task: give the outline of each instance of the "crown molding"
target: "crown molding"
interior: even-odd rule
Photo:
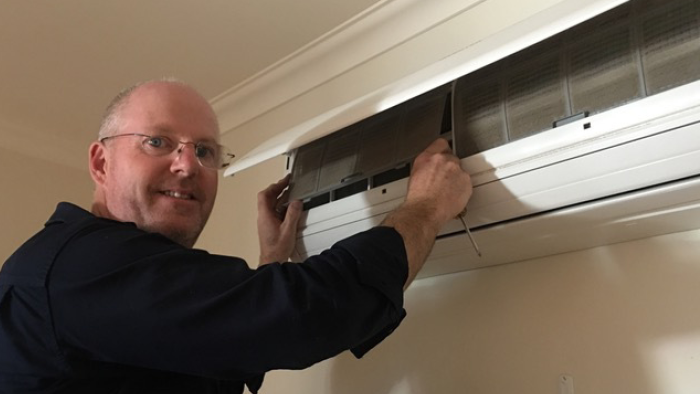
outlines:
[[[211,100],[212,105],[219,118],[222,134],[234,131],[241,126],[313,90],[398,46],[486,0],[383,0],[293,53]]]

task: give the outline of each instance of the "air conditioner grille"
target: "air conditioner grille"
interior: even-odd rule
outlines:
[[[558,120],[579,114],[595,114],[700,79],[700,2],[696,0],[634,0],[545,41],[476,72],[491,75],[493,90],[502,83],[508,87],[500,90],[500,100],[506,104],[506,132],[499,126],[497,112],[500,106],[490,98],[483,104],[472,103],[485,86],[475,81],[471,74],[460,78],[455,93],[455,131],[457,151],[460,159],[494,147],[493,144],[477,144],[473,141],[498,141],[501,145],[551,129]]]
[[[507,122],[509,140],[515,140],[527,137],[543,129],[550,127],[553,122],[567,116],[567,105],[562,66],[557,48],[553,47],[551,51],[542,55],[534,61],[506,76],[507,86],[506,108],[508,123]]]
[[[359,150],[359,155],[357,165],[358,172],[364,174],[371,174],[375,169],[382,168],[387,168],[397,161],[397,154],[396,150],[387,150],[386,147],[391,146],[396,146],[399,132],[401,128],[403,111],[394,109],[384,112],[373,118],[364,126],[362,133],[362,149]]]
[[[455,89],[464,94],[463,98],[455,101],[455,114],[470,114],[462,119],[464,127],[456,131],[455,139],[461,142],[456,146],[458,155],[464,157],[502,145],[507,142],[507,134],[505,110],[502,98],[502,80],[487,75],[483,79],[481,74],[476,74],[472,77],[460,79]],[[468,130],[472,133],[463,133]]]
[[[290,191],[290,198],[295,199],[300,199],[304,196],[312,195],[318,189],[319,171],[324,150],[324,144],[318,143],[313,143],[299,150],[295,158],[294,166],[292,174],[292,178],[295,186]]]
[[[449,93],[448,87],[444,87],[424,95],[421,100],[411,100],[406,105],[406,110],[404,126],[398,146],[398,158],[403,161],[406,160],[410,161],[428,145],[433,141],[440,136],[444,109],[447,103],[446,98]]]
[[[318,188],[323,190],[330,188],[335,185],[340,181],[346,180],[355,174],[358,147],[359,147],[361,129],[358,127],[352,127],[344,133],[332,135],[326,144],[322,161],[324,165],[321,166],[319,183]]]
[[[598,34],[576,43],[570,50],[570,63],[571,71],[569,79],[572,107],[572,114],[587,112],[593,114],[643,97],[644,93],[636,53],[633,49],[633,32],[629,25],[604,30]]]
[[[655,94],[686,83],[700,79],[700,2],[696,1],[686,1],[672,7],[663,8],[646,16],[642,26],[642,32],[644,40],[643,56],[645,67],[645,75],[650,93]]]

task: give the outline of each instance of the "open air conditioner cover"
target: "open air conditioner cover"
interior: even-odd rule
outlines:
[[[440,136],[450,141],[464,168],[471,172],[476,191],[468,208],[468,222],[485,256],[479,260],[470,249],[463,227],[456,220],[445,227],[430,258],[443,266],[427,270],[429,275],[494,264],[690,228],[697,211],[690,193],[700,172],[700,6],[697,0],[633,0],[489,65],[292,151],[291,198],[303,200],[307,211],[302,223],[297,250],[300,258],[317,253],[344,237],[377,224],[403,200],[412,159],[429,143]],[[596,237],[604,227],[644,212],[665,212],[675,204],[686,214],[665,227],[653,227],[660,216],[650,215],[638,223],[648,227],[642,232],[616,228],[621,234]],[[633,212],[626,212],[630,199],[641,202]],[[522,242],[534,245],[528,252]]]

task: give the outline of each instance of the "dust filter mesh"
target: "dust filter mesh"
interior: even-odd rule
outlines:
[[[336,135],[332,135],[328,140],[324,155],[322,161],[322,166],[320,172],[318,189],[322,191],[329,189],[340,184],[342,180],[356,173],[355,166],[358,154],[361,128],[357,127],[351,127]]]
[[[299,148],[295,156],[290,193],[290,198],[302,200],[330,192],[329,201],[353,194],[359,190],[365,190],[369,184],[369,178],[386,170],[391,170],[409,161],[440,135],[447,98],[450,92],[450,85],[440,87],[400,105],[352,125],[310,144]]]
[[[628,25],[605,30],[579,42],[574,45],[571,52],[570,63],[571,70],[570,79],[570,91],[573,110],[573,115],[586,111],[592,114],[620,105],[643,96],[642,83],[640,77],[636,53],[633,46],[632,29]]]
[[[571,28],[564,34],[574,41],[584,39],[602,32],[622,26],[629,26],[634,18],[633,4],[634,0],[631,1]],[[662,1],[669,1],[667,0],[659,0]]]
[[[440,135],[442,120],[445,108],[447,95],[449,91],[449,85],[435,90],[406,103],[402,134],[399,140],[397,158],[402,161],[411,159],[417,155],[422,151]]]
[[[390,167],[396,162],[397,148],[397,137],[401,129],[403,112],[401,108],[394,108],[381,113],[370,118],[363,123],[361,142],[361,148],[359,154],[357,165],[357,171],[363,174],[368,174],[375,171]]]
[[[642,25],[643,43],[643,59],[647,88],[650,94],[654,94],[700,79],[700,2],[696,0],[671,3],[666,7],[657,10],[646,17]]]
[[[508,123],[509,140],[515,140],[533,135],[550,128],[555,121],[564,118],[568,115],[567,106],[566,87],[564,83],[562,65],[559,54],[555,52],[530,63],[510,75],[507,85],[508,96],[506,107]]]
[[[507,143],[507,135],[504,108],[502,101],[502,82],[498,75],[485,75],[476,73],[459,80],[455,89],[454,106],[456,148],[458,157],[463,158]]]
[[[698,0],[632,0],[631,3],[634,3],[641,12],[653,12],[657,9],[661,8],[665,8],[671,5],[677,5],[691,3]]]
[[[318,190],[318,184],[321,162],[326,144],[320,141],[303,147],[298,150],[295,159],[292,175],[292,179],[290,187],[290,199],[294,200],[303,198],[314,193]]]

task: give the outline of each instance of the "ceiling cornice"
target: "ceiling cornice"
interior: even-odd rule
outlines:
[[[211,100],[213,106],[220,120],[222,133],[234,131],[241,126],[287,103],[419,35],[486,0],[434,0],[429,2],[424,0],[383,0],[336,28],[293,53]]]

